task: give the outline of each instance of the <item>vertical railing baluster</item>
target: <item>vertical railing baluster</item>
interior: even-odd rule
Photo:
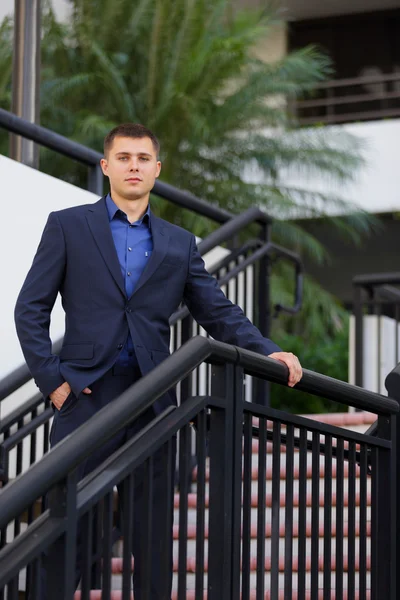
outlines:
[[[243,432],[244,439],[243,444],[243,450],[244,454],[243,459],[243,518],[242,543],[242,600],[250,600],[251,546],[251,514],[252,510],[251,505],[252,477],[252,415],[246,411],[245,416]]]
[[[103,508],[103,538],[102,543],[103,547],[102,558],[102,600],[110,600],[111,594],[112,562],[112,539],[113,517],[113,490],[104,497]]]
[[[348,600],[355,600],[355,570],[356,566],[355,561],[356,514],[356,475],[355,473],[356,449],[354,440],[349,442],[348,459],[348,541],[347,564],[347,594]]]
[[[93,526],[93,541],[94,557],[94,561],[92,565],[92,580],[91,584],[94,589],[101,589],[101,578],[102,574],[101,561],[101,553],[100,553],[102,541],[102,519],[103,503],[102,498],[97,504],[94,511]]]
[[[153,494],[154,461],[152,455],[144,462],[143,489],[143,497],[144,501],[142,507],[143,528],[141,532],[140,547],[140,557],[139,574],[141,585],[141,597],[144,600],[151,600],[152,590],[151,591],[152,571],[152,558],[151,553],[153,533],[153,511],[154,509]]]
[[[344,509],[344,443],[342,438],[337,438],[336,457],[336,557],[335,580],[335,596],[336,600],[343,600],[343,569],[344,563],[343,556],[344,534],[344,519],[343,515]]]
[[[294,426],[288,423],[286,437],[286,475],[285,480],[286,484],[285,497],[285,546],[284,557],[285,561],[284,574],[285,587],[284,588],[284,596],[285,600],[292,600],[293,592],[293,507],[294,485]]]
[[[61,481],[53,488],[49,494],[49,504],[50,516],[63,522],[65,527],[64,531],[50,547],[48,553],[48,557],[51,557],[51,568],[47,569],[48,589],[48,599],[70,600],[73,596],[75,588],[76,562],[77,522],[77,508],[76,504],[77,492],[77,471],[72,471],[65,480]]]
[[[312,477],[311,520],[311,600],[318,600],[319,561],[319,523],[320,501],[320,435],[316,432],[312,432]]]
[[[280,536],[280,470],[281,448],[281,423],[274,420],[273,429],[273,446],[272,453],[273,457],[272,472],[272,487],[271,536],[271,581],[270,585],[271,591],[271,598],[279,598],[279,564],[280,554],[279,550]]]
[[[89,600],[90,595],[91,583],[92,558],[93,554],[93,511],[91,507],[86,514],[81,519],[81,544],[82,562],[81,591],[81,600]]]
[[[371,600],[381,600],[379,593],[378,555],[379,551],[378,542],[378,477],[378,448],[372,446],[371,451]]]
[[[298,519],[298,600],[306,600],[306,575],[307,539],[307,430],[301,427],[299,438],[299,484]]]
[[[367,470],[367,448],[363,443],[360,448],[360,462],[359,469],[360,491],[359,527],[359,600],[367,600],[367,525],[368,527],[367,518],[367,481],[368,477]]]
[[[131,472],[124,480],[119,490],[122,500],[122,513],[121,518],[123,542],[123,561],[122,584],[122,600],[131,600],[132,565],[133,537],[136,533],[134,530],[134,521],[133,516],[135,507],[134,502],[135,473]]]
[[[266,511],[266,420],[260,417],[259,422],[258,468],[257,503],[257,546],[256,589],[257,589],[256,596],[257,600],[264,600],[265,594],[265,525],[266,521],[265,517]],[[279,556],[279,548],[277,553]]]
[[[376,312],[377,320],[377,361],[376,365],[377,373],[377,386],[376,393],[385,393],[385,390],[383,388],[383,383],[381,374],[382,352],[382,332],[381,328],[382,322],[382,303],[378,301],[375,301]]]
[[[196,564],[195,587],[195,600],[203,600],[204,592],[204,574],[205,552],[205,511],[206,489],[206,437],[207,433],[206,424],[206,414],[204,410],[197,416],[196,457],[197,455],[197,494],[196,517]]]
[[[178,569],[178,600],[186,600],[187,590],[187,569],[188,565],[187,552],[188,522],[188,504],[190,465],[191,454],[190,439],[191,432],[189,425],[185,425],[180,431],[179,442],[179,546]]]
[[[323,549],[324,553],[323,576],[323,600],[331,600],[332,576],[332,549],[331,545],[332,541],[332,436],[325,433],[324,471],[324,532]]]
[[[160,592],[167,597],[170,592],[173,570],[173,539],[171,538],[173,530],[174,491],[174,475],[176,463],[176,442],[174,437],[166,442],[162,451],[162,473],[163,480],[162,487],[165,491],[166,496],[165,505],[163,505],[164,516],[163,521],[164,532],[161,532],[161,545],[160,554],[163,558],[160,568]]]
[[[31,565],[31,583],[30,587],[29,596],[26,593],[26,596],[31,600],[41,600],[42,596],[41,587],[41,576],[42,562],[41,557],[39,557],[33,561]]]

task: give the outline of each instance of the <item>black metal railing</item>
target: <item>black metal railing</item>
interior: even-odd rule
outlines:
[[[373,75],[333,80],[321,83],[314,88],[315,97],[296,101],[294,108],[300,124],[306,126],[316,124],[337,124],[357,121],[375,120],[400,117],[400,73],[386,73],[388,74]]]
[[[123,599],[130,598],[134,479],[140,470],[146,497],[141,536],[145,560],[140,562],[138,576],[152,582],[151,550],[146,541],[151,539],[152,470],[158,455],[164,463],[166,497],[164,534],[170,535],[172,507],[179,530],[172,568],[170,544],[166,543],[158,557],[160,567],[158,583],[166,595],[171,567],[174,571],[174,586],[178,600],[190,598],[189,586],[194,585],[193,598],[201,599],[206,589],[209,600],[232,600],[269,597],[278,598],[357,597],[396,600],[396,559],[397,527],[396,453],[398,401],[306,370],[298,388],[306,392],[376,413],[379,427],[375,438],[244,401],[243,380],[245,374],[285,385],[288,369],[278,362],[245,350],[197,337],[188,343],[67,438],[28,471],[0,491],[0,527],[3,547],[0,551],[0,589],[3,597],[12,598],[29,587],[32,600],[40,598],[39,575],[45,555],[52,556],[48,574],[49,598],[73,599],[78,521],[81,532],[81,590],[75,597],[87,600],[93,583],[93,561],[98,561],[100,575],[97,582],[104,599],[110,598],[111,576],[115,561],[112,556],[114,488],[117,484],[125,509],[119,526],[123,541],[121,566]],[[152,405],[156,399],[187,376],[205,360],[212,365],[210,388],[205,395],[192,397],[177,408],[171,408],[156,419],[83,480],[78,482],[79,465],[96,449]],[[190,451],[189,432],[193,420],[197,429],[197,497],[187,493]],[[14,537],[15,524],[46,494],[49,499],[48,508]],[[175,435],[180,443],[177,462],[182,484],[175,493],[171,486]],[[189,516],[195,524],[195,565],[188,559]],[[399,397],[400,375],[398,368],[388,377],[391,393]],[[272,471],[270,490],[266,490],[266,472]],[[270,546],[266,548],[266,527],[270,524]],[[150,598],[149,587],[143,591],[143,600]],[[251,477],[255,464],[258,470],[256,480]],[[258,426],[258,440],[254,440],[254,425]],[[298,473],[298,489],[295,489],[295,469]],[[192,569],[194,582],[187,581]],[[281,453],[283,432],[285,454]]]
[[[354,335],[351,351],[353,359],[354,377],[355,384],[377,392],[384,393],[384,382],[386,374],[400,361],[400,272],[396,273],[385,273],[360,275],[353,278],[353,297]]]
[[[0,127],[10,132],[21,136],[87,166],[88,170],[88,184],[87,189],[99,196],[103,196],[103,176],[99,162],[103,158],[102,154],[41,126],[25,120],[10,112],[0,108]],[[153,189],[152,193],[181,207],[186,208],[195,213],[208,218],[217,223],[223,224],[229,221],[234,215],[228,211],[201,199],[187,191],[181,190],[167,183],[157,180]],[[260,210],[256,221],[263,227],[268,226],[272,220]]]

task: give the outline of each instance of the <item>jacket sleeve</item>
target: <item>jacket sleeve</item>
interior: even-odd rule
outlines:
[[[59,369],[59,357],[51,353],[51,341],[49,333],[50,317],[58,292],[62,283],[66,261],[65,243],[62,229],[56,214],[50,213],[42,237],[32,264],[18,297],[14,313],[16,327],[18,336],[27,365],[37,385],[45,397],[61,385],[64,381]]]
[[[197,248],[194,236],[191,243],[188,274],[184,292],[184,300],[189,310],[198,323],[216,340],[234,345],[266,355],[282,350],[276,344],[267,338],[263,337],[259,330],[254,326],[239,307],[228,300],[220,288],[215,278],[206,271],[204,263]]]

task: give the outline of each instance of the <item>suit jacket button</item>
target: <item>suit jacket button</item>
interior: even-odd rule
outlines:
[[[131,313],[132,311],[133,310],[129,307],[127,307],[126,310],[126,312]]]
[[[123,348],[123,344],[119,344],[117,347],[117,349],[121,350]]]

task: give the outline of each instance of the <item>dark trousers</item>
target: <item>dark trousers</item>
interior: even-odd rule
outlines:
[[[152,483],[153,493],[150,553],[151,557],[150,596],[151,600],[170,600],[172,584],[172,560],[173,478],[167,483],[165,475],[166,462],[163,448],[160,448],[153,457],[153,472]],[[72,394],[68,397],[60,411],[55,411],[50,437],[52,447],[71,433],[135,382],[141,375],[136,367],[124,368],[116,366],[89,387],[92,391],[91,395],[82,394],[77,398]],[[141,600],[143,587],[142,572],[150,572],[144,568],[141,549],[143,538],[147,530],[142,516],[148,499],[144,492],[144,466],[137,468],[134,473],[133,527],[132,548],[134,563],[133,587],[135,600]],[[127,426],[94,453],[80,468],[79,479],[83,478],[137,433],[155,417],[152,409],[142,414],[133,424]],[[77,582],[79,582],[81,566],[79,557],[82,553],[81,543],[78,541],[77,554]],[[165,578],[160,575],[166,571],[166,556],[170,557],[167,570],[169,574],[168,589],[165,589]],[[176,451],[176,444],[174,439],[171,459],[172,463],[170,472],[174,474]],[[44,568],[42,575],[42,591],[46,589],[46,576]],[[40,600],[51,600],[45,591]],[[46,557],[45,561],[51,569],[51,559]],[[164,589],[160,589],[161,581],[164,581]],[[78,540],[81,538],[78,525]],[[120,507],[122,502],[122,494],[120,494]],[[171,527],[165,525],[169,520]],[[167,514],[169,509],[169,519]]]

